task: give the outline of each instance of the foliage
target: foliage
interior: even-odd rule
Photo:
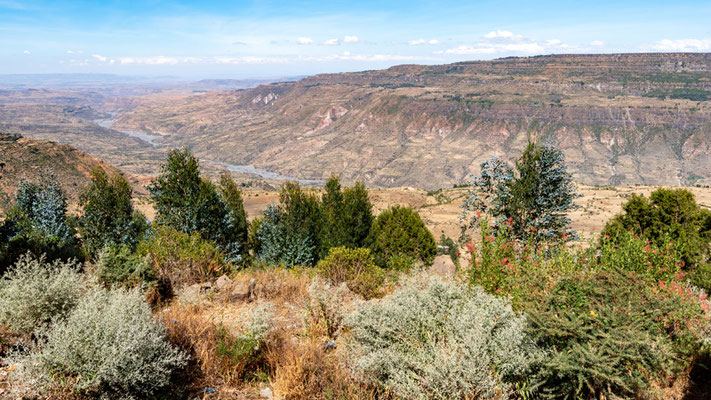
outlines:
[[[652,242],[658,247],[663,247],[670,240],[675,242],[688,269],[692,269],[700,263],[706,261],[709,255],[709,242],[711,242],[711,212],[700,207],[696,202],[693,194],[685,189],[671,189],[659,188],[652,193],[649,199],[642,196],[633,195],[623,206],[623,212],[612,219],[607,223],[602,233],[603,238],[609,236],[610,240],[620,243],[626,240],[628,231]]]
[[[384,275],[380,268],[376,265],[369,249],[365,248],[351,249],[344,247],[334,247],[329,250],[328,256],[317,264],[318,274],[332,285],[338,285],[345,282],[351,291],[362,296],[366,299],[377,297],[384,282]]]
[[[601,271],[590,273],[581,272],[560,280],[547,292],[540,293],[541,297],[528,304],[532,330],[541,345],[550,351],[533,380],[536,386],[541,386],[541,397],[560,398],[647,397],[653,382],[665,381],[667,377],[688,367],[688,360],[698,348],[697,330],[707,322],[696,296],[690,295],[675,282],[669,285],[663,284],[656,288],[650,285],[648,280],[632,272],[620,271]]]
[[[258,240],[260,244],[260,249],[258,258],[268,263],[279,264],[283,264],[289,267],[297,265],[308,265],[313,263],[314,259],[314,252],[316,248],[311,237],[307,236],[292,236],[287,233],[285,212],[281,206],[271,204],[263,213],[263,218],[260,222],[257,232]]]
[[[184,285],[203,281],[223,274],[229,269],[229,264],[225,262],[222,251],[212,243],[202,238],[199,233],[187,234],[165,226],[158,226],[151,235],[138,244],[137,254],[139,258],[149,257],[155,277],[162,282],[169,283],[172,288],[179,288]]]
[[[357,311],[347,317],[346,323],[352,333],[349,351],[350,367],[359,378],[376,383],[400,397],[410,399],[494,398],[513,394],[513,384],[529,371],[532,363],[542,355],[526,334],[526,319],[514,312],[505,300],[487,294],[479,288],[474,287],[470,290],[462,286],[433,277],[427,280],[409,281],[392,295],[380,301],[364,303]]]
[[[672,241],[671,235],[667,234],[662,237],[656,242],[637,237],[631,232],[620,230],[614,238],[603,235],[600,240],[599,249],[599,256],[596,261],[597,268],[633,271],[641,275],[646,275],[655,281],[667,281],[679,278],[679,274],[684,263],[683,256],[680,246]]]
[[[164,328],[159,322],[153,319],[152,312],[138,291],[116,290],[95,290],[82,298],[65,320],[56,322],[38,348],[20,361],[24,375],[44,388],[72,381],[77,391],[102,397],[143,398],[155,396],[170,386],[175,372],[183,368],[187,358],[167,342]]]
[[[251,250],[254,256],[260,255],[261,251],[261,241],[259,237],[259,230],[261,226],[263,219],[262,217],[256,217],[249,223],[248,230],[248,237],[247,239],[248,243],[247,248]]]
[[[373,220],[372,205],[368,198],[368,194],[363,183],[358,181],[353,187],[348,187],[342,190],[339,179],[336,175],[332,175],[325,185],[325,192],[322,197],[321,202],[322,225],[321,242],[321,257],[325,256],[330,248],[342,246],[350,248],[364,247]]]
[[[35,258],[24,254],[7,272],[0,280],[0,326],[4,326],[14,332],[21,334],[29,334],[49,323],[53,319],[58,319],[63,317],[72,310],[85,290],[86,284],[82,275],[78,270],[78,265],[74,262],[65,263],[58,261],[48,264],[43,257]]]
[[[244,208],[241,190],[230,174],[224,172],[220,178],[218,188],[229,210],[228,217],[228,230],[235,235],[231,238],[239,244],[240,248],[240,252],[242,259],[246,258],[249,250],[248,241],[248,227],[247,214]]]
[[[109,177],[102,168],[98,167],[91,171],[92,183],[80,197],[80,205],[84,211],[80,221],[80,230],[85,248],[91,257],[96,256],[101,249],[108,245],[121,246],[126,246],[133,250],[148,227],[148,223],[145,217],[133,208],[132,199],[132,190],[127,180],[119,174]]]
[[[140,287],[157,281],[152,269],[150,257],[145,256],[141,257],[131,251],[129,247],[110,244],[105,247],[98,253],[98,257],[94,266],[96,275],[99,281],[110,287],[115,286]]]
[[[502,161],[495,158],[481,165],[481,176],[476,178],[464,204],[466,224],[463,233],[464,242],[468,237],[466,230],[477,225],[482,213],[494,217],[497,225],[507,221],[515,238],[520,241],[525,242],[531,239],[536,243],[544,241],[566,241],[574,237],[575,233],[569,229],[570,220],[566,214],[575,207],[574,200],[577,196],[570,174],[566,170],[563,153],[551,146],[529,142],[521,156],[515,161],[515,170]]]
[[[42,179],[37,182],[30,182],[26,180],[21,180],[18,186],[15,198],[15,203],[4,222],[1,235],[4,240],[0,244],[0,274],[24,254],[29,251],[37,256],[44,255],[49,261],[58,260],[68,260],[72,258],[80,258],[81,254],[74,230],[67,215],[67,208],[66,197],[59,184],[50,171],[45,171]]]
[[[348,297],[349,291],[346,284],[332,285],[317,277],[311,283],[308,288],[308,300],[306,304],[306,322],[312,332],[317,332],[321,331],[330,338],[335,339],[339,334],[342,327],[344,318],[346,314],[346,308],[343,301]]]
[[[457,243],[454,240],[442,233],[438,245],[438,254],[447,254],[450,258],[452,262],[455,266],[458,271],[460,267],[460,262],[459,258],[460,254],[459,247]]]
[[[377,264],[382,267],[387,266],[389,259],[397,256],[408,257],[428,265],[433,262],[436,251],[436,244],[433,236],[427,228],[417,212],[411,208],[395,205],[384,211],[375,219],[369,235],[368,242]]]
[[[699,354],[708,324],[708,302],[705,295],[679,282],[680,255],[668,241],[662,248],[630,234],[618,244],[606,239],[600,247],[578,250],[557,244],[523,245],[513,239],[506,223],[494,232],[483,219],[481,245],[475,246],[471,241],[467,245],[472,257],[468,274],[471,285],[481,285],[491,293],[509,297],[516,308],[526,311],[531,323],[530,330],[538,342],[548,353],[528,383],[529,387],[539,389],[538,397],[559,398],[643,397],[651,394],[648,389],[687,369],[690,359]]]
[[[229,261],[240,262],[245,251],[243,242],[246,236],[246,224],[242,219],[241,195],[229,178],[224,178],[221,182],[221,193],[215,185],[200,176],[198,161],[186,148],[170,152],[165,164],[161,168],[161,172],[149,188],[157,212],[156,224],[165,225],[188,234],[199,233],[204,239],[212,241],[220,247]]]

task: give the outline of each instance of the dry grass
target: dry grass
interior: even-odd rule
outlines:
[[[377,396],[376,390],[353,380],[343,365],[336,351],[326,351],[318,339],[313,337],[302,343],[291,343],[283,348],[278,352],[269,352],[268,357],[275,368],[275,373],[271,383],[276,397],[285,400],[310,399],[367,399],[384,398]]]
[[[167,328],[169,341],[190,355],[190,360],[186,373],[185,379],[190,382],[194,392],[199,392],[206,388],[214,388],[216,393],[209,398],[238,398],[246,391],[251,394],[255,391],[244,378],[253,378],[264,373],[266,377],[270,372],[270,367],[264,356],[266,348],[255,353],[249,352],[245,356],[233,350],[247,343],[243,342],[241,338],[234,335],[224,325],[218,324],[205,317],[204,310],[191,306],[183,306],[175,301],[170,307],[164,310],[160,316]],[[254,347],[254,343],[249,343],[249,350]],[[279,340],[274,340],[275,345],[279,344]]]

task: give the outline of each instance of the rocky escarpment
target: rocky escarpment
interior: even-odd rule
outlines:
[[[480,162],[494,155],[511,159],[518,154],[529,138],[549,142],[563,150],[575,179],[588,184],[638,184],[665,185],[711,183],[711,54],[620,54],[612,55],[562,55],[461,63],[437,66],[403,65],[380,71],[319,75],[295,82],[266,85],[247,90],[212,93],[159,103],[150,102],[119,115],[117,127],[166,135],[166,144],[187,146],[203,157],[236,164],[250,164],[291,176],[320,179],[335,171],[346,180],[362,179],[373,185],[398,186],[443,187],[458,183],[477,170]]]

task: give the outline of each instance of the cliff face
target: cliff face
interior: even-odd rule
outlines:
[[[380,71],[319,75],[294,82],[266,85],[243,91],[216,92],[158,103],[152,101],[119,115],[116,127],[166,135],[167,144],[188,146],[201,157],[236,164],[245,164],[303,178],[323,178],[336,171],[346,180],[361,179],[373,185],[394,186],[446,187],[464,180],[484,160],[494,155],[511,159],[521,151],[530,136],[562,148],[575,179],[586,184],[678,184],[711,183],[711,54],[621,54],[617,55],[563,55],[507,59],[436,66],[403,65]]]

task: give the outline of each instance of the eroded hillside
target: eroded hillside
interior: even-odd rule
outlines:
[[[519,153],[530,135],[555,144],[563,150],[575,180],[588,184],[627,184],[670,185],[704,183],[711,179],[711,108],[711,54],[622,54],[618,55],[564,55],[506,59],[435,66],[403,65],[380,71],[319,75],[294,82],[265,85],[249,90],[216,92],[160,102],[151,101],[118,115],[117,129],[140,130],[167,136],[162,142],[170,146],[186,145],[202,158],[238,164],[246,164],[302,178],[323,178],[335,171],[346,181],[361,179],[373,185],[390,186],[446,187],[462,181],[468,174],[476,171],[480,162],[494,155],[510,158]]]

